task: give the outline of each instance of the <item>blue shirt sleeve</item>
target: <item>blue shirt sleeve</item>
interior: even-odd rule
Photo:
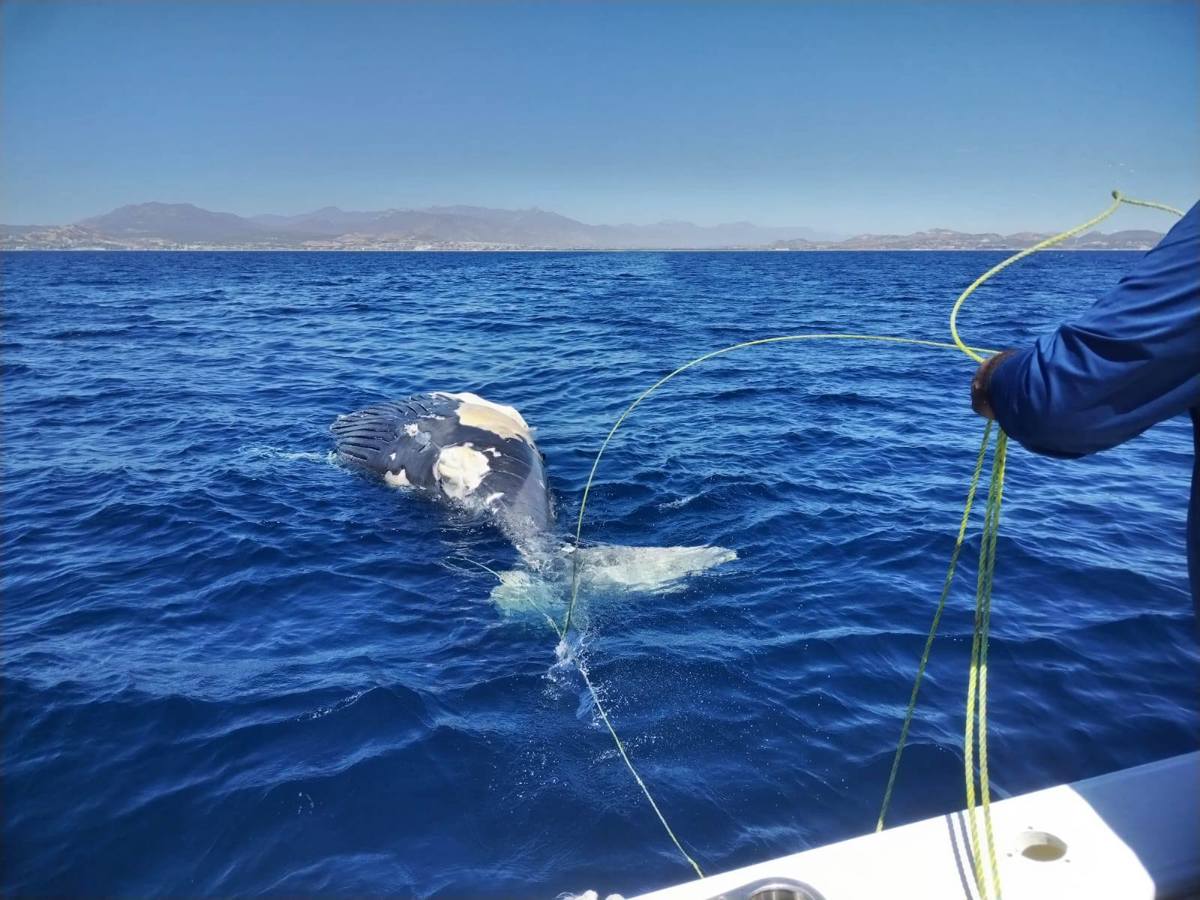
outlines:
[[[1061,457],[1076,457],[1112,447],[1137,435],[1154,424],[1200,406],[1200,207],[1197,203],[1152,250],[1147,253],[1117,287],[1082,316],[997,364],[988,388],[988,397],[999,424],[1011,437],[1034,452]]]

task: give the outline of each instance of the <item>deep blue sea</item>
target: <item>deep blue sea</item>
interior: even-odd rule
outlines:
[[[1000,253],[654,253],[576,254],[8,253],[3,262],[3,852],[0,888],[6,895],[384,894],[401,897],[546,897],[587,888],[630,894],[690,878],[596,717],[578,670],[558,662],[546,622],[496,606],[491,573],[518,567],[517,552],[486,522],[352,474],[331,461],[328,427],[335,415],[423,390],[469,390],[517,407],[536,429],[566,534],[597,448],[616,415],[659,375],[710,349],[770,334],[848,330],[947,340],[947,310],[959,291]],[[852,343],[806,343],[758,348],[716,359],[676,379],[635,413],[607,451],[589,507],[585,540],[619,545],[721,545],[739,556],[668,591],[587,597],[580,654],[630,752],[689,851],[712,873],[872,829],[915,668],[940,587],[982,429],[967,402],[972,363],[953,351]],[[1180,418],[1099,457],[1066,463],[1011,451],[996,574],[990,677],[991,772],[1000,797],[1188,751],[1198,746],[1200,662],[1185,571],[1184,526],[1191,461],[1190,423]],[[897,823],[962,807],[961,735],[981,507],[925,685],[890,820]],[[1045,253],[1005,273],[973,296],[960,321],[968,342],[993,349],[1024,342],[1098,298],[1136,258],[1136,253]]]

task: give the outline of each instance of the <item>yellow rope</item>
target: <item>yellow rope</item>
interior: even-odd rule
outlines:
[[[679,852],[693,869],[698,877],[703,878],[704,874],[699,865],[685,850],[653,798],[647,786],[635,768],[623,744],[609,718],[585,669],[580,665],[579,670],[587,686],[598,711],[614,742],[623,760],[647,799],[656,815]]]
[[[649,789],[634,766],[625,746],[614,727],[596,689],[583,665],[578,663],[577,667],[586,685],[592,700],[622,759],[646,798],[666,832],[680,853],[693,869],[698,877],[704,877],[700,867],[684,848],[655,801]],[[558,636],[562,646],[566,648],[566,632],[561,629],[556,621],[540,605],[528,598],[533,609],[544,617],[550,627]],[[466,557],[459,558],[490,573],[503,583],[503,576],[488,566]]]
[[[993,422],[989,420],[986,425],[970,484],[957,536],[930,630],[925,643],[912,689],[897,747],[895,752],[876,827],[877,832],[883,830],[885,819],[891,800],[902,754],[905,748],[921,685],[932,647],[947,600],[965,535],[990,440]]]
[[[910,338],[850,333],[819,333],[770,337],[739,343],[705,354],[690,361],[661,378],[638,396],[621,414],[609,431],[596,455],[584,489],[577,521],[574,543],[576,552],[581,545],[582,526],[590,494],[599,464],[611,440],[631,413],[645,400],[672,379],[691,368],[710,359],[736,351],[757,346],[779,343],[815,340],[849,340],[882,342],[942,349],[957,349],[955,344]],[[570,628],[579,590],[578,551],[573,555],[571,594],[561,631],[567,632]],[[994,350],[980,349],[985,353],[996,353]]]
[[[958,297],[951,310],[949,322],[951,334],[955,344],[962,352],[978,362],[983,362],[984,358],[963,343],[957,329],[957,316],[966,299],[979,287],[992,277],[1013,264],[1028,256],[1060,243],[1089,230],[1108,218],[1123,204],[1138,206],[1166,211],[1182,217],[1183,211],[1167,205],[1125,197],[1117,190],[1112,191],[1113,203],[1098,215],[1079,225],[1055,235],[1009,257],[980,276]]]
[[[1183,210],[1166,204],[1127,197],[1122,194],[1118,191],[1113,191],[1114,198],[1119,197],[1123,204],[1142,207],[1168,212],[1181,219],[1185,214]]]
[[[983,599],[982,608],[983,614],[980,658],[979,663],[979,775],[982,798],[983,814],[990,866],[996,899],[1000,899],[1000,880],[990,807],[990,782],[988,768],[987,686],[988,655],[991,611],[991,601],[1006,463],[1007,435],[1001,430],[998,434],[993,462],[995,493],[991,529],[984,534],[988,544],[988,558],[985,568],[985,583],[982,589]]]
[[[967,804],[976,884],[981,900],[987,897],[977,826],[974,751],[978,724],[979,781],[991,879],[996,899],[1000,899],[1000,881],[991,821],[987,752],[987,656],[995,559],[1008,437],[999,429],[994,453],[977,581],[976,611],[967,697],[964,748]],[[948,319],[953,343],[879,335],[840,333],[786,335],[743,342],[708,353],[683,364],[643,391],[621,414],[608,433],[596,455],[584,489],[576,526],[570,597],[562,627],[540,609],[565,647],[579,591],[579,554],[584,514],[601,458],[621,425],[642,402],[676,376],[707,360],[742,349],[777,343],[817,340],[859,340],[943,349],[956,349],[978,363],[997,351],[966,346],[957,329],[957,316],[966,299],[987,280],[1022,259],[1086,231],[1108,218],[1123,204],[1159,209],[1182,217],[1183,211],[1163,204],[1128,198],[1113,190],[1113,203],[1096,217],[1012,255],[980,276],[956,299]],[[876,830],[882,829],[931,648],[950,588],[981,473],[992,427],[989,421],[985,431],[947,575],[915,679]],[[586,672],[579,666],[591,697],[621,756],[676,848],[699,876],[704,877],[700,867],[684,849],[633,764]]]
[[[964,762],[968,819],[976,886],[981,900],[986,900],[987,895],[976,815],[976,793],[974,755],[977,738],[979,757],[979,788],[982,799],[984,827],[992,883],[996,899],[1000,898],[1000,883],[990,811],[990,787],[987,758],[987,661],[991,598],[1005,466],[1007,437],[1001,430],[997,438],[981,543],[976,598],[975,620],[966,705],[966,722],[964,736]]]
[[[575,552],[572,556],[572,580],[570,601],[561,627],[543,610],[537,609],[547,620],[565,647],[579,590],[579,572],[578,565],[583,520],[591,490],[600,461],[612,438],[626,419],[645,399],[673,378],[690,368],[706,360],[741,349],[768,344],[812,340],[852,340],[875,341],[951,350],[957,348],[951,343],[896,337],[838,333],[825,334],[788,335],[750,341],[724,348],[697,358],[669,373],[641,394],[626,409],[611,428],[595,458],[583,493],[575,537]],[[696,861],[685,849],[665,817],[645,782],[637,771],[596,690],[583,667],[578,667],[601,719],[609,732],[619,753],[675,847],[699,877],[703,877],[703,871]]]

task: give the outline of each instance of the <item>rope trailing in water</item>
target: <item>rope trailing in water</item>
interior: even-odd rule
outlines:
[[[703,872],[692,856],[686,851],[663,814],[633,763],[622,740],[614,727],[594,685],[582,663],[578,663],[577,667],[589,692],[594,705],[610,735],[623,761],[643,793],[658,819],[679,852],[690,865],[700,879],[704,877]],[[566,632],[562,630],[554,618],[539,605],[530,601],[535,611],[542,615],[550,627],[559,636],[559,645],[565,653],[569,652]],[[465,557],[458,557],[490,573],[503,583],[503,577],[493,569],[486,565]]]
[[[950,350],[958,349],[955,344],[890,336],[832,333],[781,336],[745,342],[715,351],[693,360],[669,373],[641,394],[624,411],[609,431],[594,460],[585,488],[578,517],[572,561],[572,577],[570,601],[561,627],[545,611],[538,609],[558,636],[561,648],[568,648],[568,635],[579,590],[579,552],[582,541],[582,525],[590,492],[602,457],[616,432],[633,411],[654,392],[682,372],[709,359],[742,349],[769,344],[813,340],[850,340],[873,341]],[[701,867],[684,848],[631,759],[607,713],[594,686],[583,667],[578,666],[595,706],[619,753],[673,844],[698,877],[704,877]],[[984,354],[997,352],[983,349]]]
[[[600,701],[596,690],[583,666],[579,664],[578,668],[590,693],[603,722],[613,739],[615,745],[628,769],[633,776],[669,837],[679,852],[695,872],[698,878],[703,878],[704,874],[697,862],[684,848],[655,801],[647,786],[634,766],[603,705]]]
[[[987,501],[977,580],[976,609],[968,687],[964,741],[966,795],[976,887],[982,900],[987,896],[976,816],[975,746],[978,742],[979,786],[992,885],[996,899],[1000,900],[1000,882],[991,821],[987,750],[987,657],[996,548],[1006,460],[1007,435],[998,429]],[[1123,204],[1163,210],[1182,218],[1183,211],[1164,204],[1128,198],[1113,190],[1113,203],[1096,217],[1012,255],[977,278],[955,301],[948,320],[953,343],[880,335],[841,333],[785,335],[743,342],[707,353],[683,364],[643,391],[619,416],[597,451],[583,492],[575,534],[570,597],[562,626],[539,609],[559,638],[560,646],[569,651],[568,636],[579,592],[579,560],[584,516],[599,464],[613,437],[634,410],[666,383],[691,368],[710,359],[747,348],[778,343],[818,340],[858,340],[943,349],[956,349],[978,363],[997,351],[966,346],[957,329],[957,315],[968,297],[985,282],[1019,260],[1085,232],[1111,216]],[[948,571],[914,681],[876,830],[882,829],[933,642],[947,600],[980,479],[993,425],[987,422]],[[579,666],[589,693],[622,758],[676,848],[700,878],[703,870],[683,847],[632,762],[587,673]]]
[[[744,349],[778,343],[821,340],[847,340],[881,342],[951,350],[960,348],[958,344],[900,337],[849,333],[816,333],[769,337],[735,344],[703,355],[684,364],[660,379],[638,396],[621,414],[609,431],[595,457],[585,487],[578,516],[574,542],[575,551],[572,562],[572,577],[570,598],[562,628],[563,633],[569,631],[579,592],[579,569],[578,564],[583,522],[591,492],[599,464],[613,437],[633,411],[653,393],[680,374],[710,359]],[[979,348],[966,348],[970,352],[994,353],[998,351]]]

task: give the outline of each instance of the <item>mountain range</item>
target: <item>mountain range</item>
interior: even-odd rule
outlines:
[[[846,238],[806,227],[766,227],[743,221],[707,227],[674,220],[647,225],[592,225],[541,209],[507,210],[462,205],[360,212],[328,207],[297,215],[264,214],[248,217],[202,209],[191,204],[152,202],[127,206],[65,226],[0,225],[0,249],[21,250],[81,249],[386,250],[673,250],[702,249],[819,250],[1019,249],[1033,245],[1048,235],[1029,232],[1007,235],[992,233],[975,234],[936,229],[905,235],[862,235]],[[1149,249],[1162,235],[1151,231],[1123,231],[1110,234],[1091,232],[1063,245],[1066,249]]]

